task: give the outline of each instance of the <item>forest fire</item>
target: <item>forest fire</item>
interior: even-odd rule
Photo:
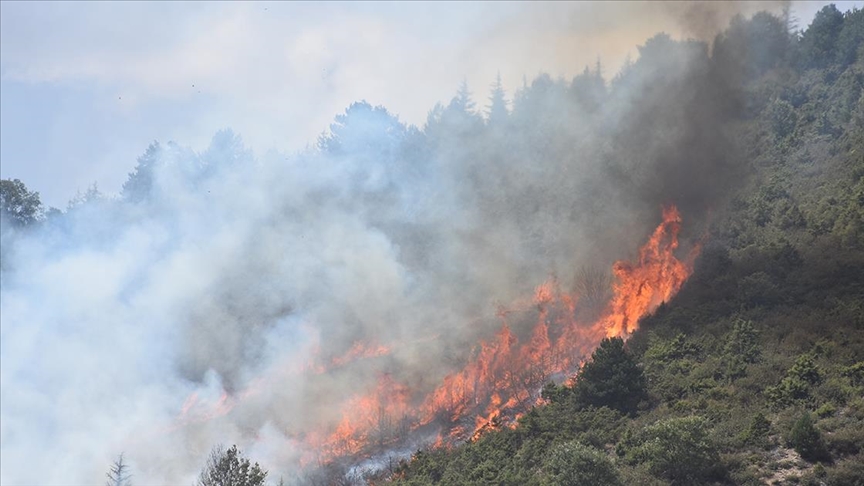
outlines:
[[[431,444],[446,445],[479,437],[484,431],[514,424],[519,416],[541,401],[540,390],[550,380],[561,382],[575,372],[588,354],[606,337],[626,336],[636,330],[640,318],[652,312],[679,290],[692,271],[692,264],[700,249],[697,244],[682,261],[675,257],[682,218],[674,206],[663,208],[663,220],[640,250],[637,262],[619,261],[613,265],[612,295],[598,316],[590,320],[580,318],[578,292],[566,292],[554,276],[537,287],[532,297],[498,310],[502,325],[492,339],[479,343],[468,363],[460,370],[450,373],[429,393],[420,393],[388,374],[379,375],[376,387],[369,392],[354,395],[341,404],[339,417],[328,430],[291,434],[307,446],[309,452],[300,462],[324,464],[339,458],[372,455],[399,444],[413,434],[432,437]],[[364,360],[372,360],[391,354],[391,347],[357,341],[343,355],[327,360],[330,366],[310,365],[306,373],[319,374]],[[223,398],[207,416],[217,416],[230,412],[232,405]],[[192,397],[184,407],[184,414],[196,404],[197,397]],[[514,330],[527,328],[521,341]],[[526,325],[525,315],[534,320]]]
[[[504,323],[493,339],[480,343],[475,357],[460,370],[445,377],[440,385],[420,400],[405,386],[398,384],[388,375],[382,376],[376,389],[369,395],[352,397],[345,405],[342,419],[329,436],[309,435],[306,440],[318,453],[321,461],[373,449],[398,440],[409,431],[435,425],[440,430],[436,445],[475,437],[485,430],[514,422],[519,415],[540,401],[540,390],[545,383],[556,376],[561,378],[576,370],[583,359],[606,337],[627,335],[636,329],[640,318],[650,313],[676,293],[692,271],[692,263],[700,250],[697,245],[683,261],[675,257],[681,221],[677,208],[670,206],[663,209],[663,220],[640,251],[637,262],[618,261],[612,266],[615,279],[611,300],[597,322],[581,322],[575,317],[579,296],[565,292],[554,277],[536,288],[532,301],[538,316],[528,339],[521,343],[512,331],[507,308],[498,313]],[[352,357],[377,355],[379,348],[356,344],[348,354]]]

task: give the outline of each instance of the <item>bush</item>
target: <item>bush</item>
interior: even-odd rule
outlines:
[[[556,446],[552,448],[543,468],[545,479],[542,483],[547,485],[576,486],[615,486],[623,484],[614,464],[607,455],[598,450],[576,442],[567,442]]]
[[[804,459],[812,462],[829,459],[821,434],[814,424],[810,413],[806,413],[796,421],[791,430],[787,440],[787,445],[795,449]]]
[[[623,447],[621,451],[630,464],[645,464],[653,475],[669,480],[674,484],[692,484],[714,479],[721,479],[724,473],[717,448],[710,436],[707,421],[700,417],[685,417],[668,419],[647,427],[640,432],[631,440],[631,444],[622,443]]]
[[[765,445],[771,428],[771,423],[762,412],[758,412],[752,419],[748,427],[741,437],[745,443],[752,445]]]

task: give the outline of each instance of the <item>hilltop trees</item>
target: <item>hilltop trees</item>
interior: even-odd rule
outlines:
[[[149,145],[144,154],[138,157],[136,166],[122,186],[121,195],[128,200],[132,202],[139,202],[148,198],[152,190],[154,183],[154,171],[162,153],[162,147],[158,142],[154,141]]]
[[[29,191],[24,183],[18,179],[5,179],[0,181],[0,216],[4,223],[8,223],[15,227],[24,227],[34,223],[42,217],[43,211],[39,193],[34,191]]]
[[[498,73],[495,81],[492,85],[489,99],[490,103],[487,108],[488,125],[492,126],[500,126],[506,123],[509,115],[500,73]]]

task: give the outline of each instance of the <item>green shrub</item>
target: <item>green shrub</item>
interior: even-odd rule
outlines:
[[[649,426],[638,433],[628,441],[623,441],[619,453],[623,452],[626,460],[632,464],[644,464],[654,475],[668,480],[675,484],[691,484],[713,479],[720,479],[724,474],[718,450],[710,435],[707,421],[700,417],[685,417],[668,419]]]
[[[553,447],[549,452],[548,457],[543,466],[544,485],[555,486],[617,486],[623,484],[619,474],[612,460],[604,453],[591,447],[575,442],[567,442]]]
[[[795,449],[804,459],[812,462],[829,459],[821,434],[814,424],[810,413],[806,413],[794,423],[787,439],[787,445]]]

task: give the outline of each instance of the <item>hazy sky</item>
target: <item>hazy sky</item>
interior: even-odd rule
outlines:
[[[153,140],[177,142],[201,150],[219,128],[233,127],[258,154],[271,150],[294,151],[315,140],[336,114],[358,99],[384,105],[406,122],[421,125],[436,102],[448,102],[461,80],[466,78],[479,106],[484,106],[489,86],[499,70],[508,94],[541,72],[569,78],[600,58],[609,78],[627,55],[636,56],[636,46],[656,32],[665,31],[676,37],[699,36],[701,27],[683,23],[689,6],[679,3],[464,3],[136,2],[4,2],[0,2],[0,177],[19,178],[41,194],[44,203],[63,208],[76,191],[96,182],[104,192],[117,192],[139,156]],[[794,2],[791,9],[803,28],[826,2]],[[749,4],[717,9],[717,24],[724,25],[735,8],[753,12],[766,5]],[[860,2],[834,2],[843,11]]]

